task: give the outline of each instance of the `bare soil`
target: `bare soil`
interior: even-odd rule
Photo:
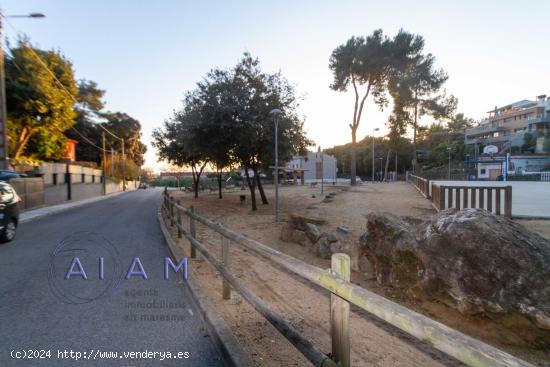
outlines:
[[[195,200],[190,192],[171,191],[187,207],[193,205],[197,212],[215,221],[224,221],[227,226],[273,248],[321,268],[330,268],[330,261],[317,258],[311,248],[284,242],[279,239],[281,227],[291,213],[301,213],[323,218],[328,222],[320,229],[327,231],[343,225],[350,229],[352,237],[358,240],[366,225],[365,215],[371,211],[383,211],[425,219],[434,213],[429,202],[410,185],[404,183],[366,184],[355,188],[325,185],[324,196],[320,187],[300,186],[285,186],[280,190],[282,223],[274,224],[273,188],[265,188],[270,205],[262,205],[260,200],[256,212],[250,211],[249,192],[236,190],[219,199],[216,193],[203,193]],[[231,271],[249,288],[324,352],[330,352],[329,320],[329,293],[305,281],[235,245],[231,247]],[[309,366],[308,361],[237,293],[233,292],[230,300],[224,301],[221,296],[222,277],[205,260],[190,260],[190,274],[213,302],[218,314],[223,317],[259,366]],[[352,363],[355,366],[461,366],[462,364],[359,309],[352,307],[350,324]],[[550,350],[534,350],[521,345],[521,337],[487,319],[467,317],[442,304],[413,302],[389,288],[382,287],[359,272],[352,272],[352,281],[370,290],[454,328],[540,366],[550,366]],[[214,253],[221,254],[220,235],[198,224],[197,237]],[[331,203],[322,203],[323,198],[330,192],[337,194]],[[180,245],[189,255],[189,243],[180,239]],[[241,194],[247,195],[246,204],[241,204],[239,198]],[[529,228],[538,229],[532,222]]]

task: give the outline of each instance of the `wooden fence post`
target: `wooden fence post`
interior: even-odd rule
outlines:
[[[335,294],[331,294],[330,317],[330,325],[332,344],[332,359],[342,367],[350,367],[350,362],[349,318],[349,303]],[[350,281],[350,259],[349,255],[341,253],[332,254],[331,263],[332,272],[336,274],[346,281]]]
[[[505,210],[505,216],[509,218],[513,217],[512,216],[512,186],[506,186],[505,189],[505,204],[504,202]]]
[[[221,240],[222,260],[224,268],[229,272],[230,261],[229,252],[229,248],[230,240],[221,233]],[[231,287],[229,282],[222,275],[222,298],[225,300],[229,300],[231,297]],[[226,225],[227,221],[225,217],[222,221],[222,225]]]
[[[170,220],[170,226],[173,227],[174,225],[174,204],[173,206],[174,201],[173,197],[170,196],[169,198],[169,202]]]
[[[195,219],[190,216],[189,215],[190,225],[190,234],[192,237],[192,238],[196,239],[196,232]],[[191,258],[196,258],[196,250],[195,246],[191,243]],[[192,206],[190,206],[189,210],[193,215],[194,211],[194,207]]]
[[[176,208],[177,218],[177,230],[178,238],[182,238],[182,233],[181,229],[182,225],[181,212],[178,208]],[[181,206],[181,202],[179,199],[176,201],[178,206]]]
[[[438,206],[439,204],[438,211],[445,210],[445,186],[439,186],[438,191],[439,189],[439,201]]]

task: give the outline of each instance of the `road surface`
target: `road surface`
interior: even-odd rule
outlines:
[[[181,274],[170,273],[168,281],[164,279],[164,261],[169,252],[161,234],[157,220],[157,208],[160,201],[161,190],[149,189],[128,193],[21,224],[15,241],[0,246],[0,366],[223,366],[222,362],[191,300]],[[127,272],[137,256],[148,279],[138,274],[126,279]],[[65,277],[75,257],[79,259],[88,280],[80,274]],[[103,279],[100,279],[100,264],[103,260]],[[81,270],[75,262],[72,269],[75,273]],[[141,271],[137,262],[131,270]]]

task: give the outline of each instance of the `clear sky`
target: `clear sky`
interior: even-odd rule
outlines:
[[[451,76],[445,88],[459,99],[459,111],[476,119],[484,117],[486,112],[495,106],[550,93],[550,29],[547,25],[550,14],[550,0],[510,1],[506,0],[420,1],[333,1],[207,1],[161,0],[157,1],[119,0],[0,0],[5,15],[44,12],[46,19],[11,19],[11,23],[41,48],[58,49],[73,62],[77,77],[94,80],[107,92],[105,98],[109,110],[126,112],[141,122],[145,141],[149,143],[151,131],[180,106],[183,95],[213,67],[232,67],[245,50],[259,57],[265,71],[281,71],[305,98],[299,110],[306,120],[306,132],[318,145],[328,147],[350,141],[349,123],[352,116],[353,98],[351,94],[333,92],[329,88],[332,78],[327,61],[333,49],[353,35],[365,35],[380,27],[391,37],[401,28],[424,36],[427,50],[436,56],[437,66],[445,69]],[[366,105],[358,136],[363,137],[374,127],[384,127],[388,112],[381,113],[371,102]],[[149,146],[146,165],[159,167],[153,149]],[[7,38],[15,39],[11,28],[5,27]]]

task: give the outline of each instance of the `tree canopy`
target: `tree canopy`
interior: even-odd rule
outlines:
[[[15,46],[9,48],[9,54],[5,61],[6,85],[6,94],[8,117],[8,131],[10,156],[17,159],[24,155],[41,159],[56,159],[61,157],[65,150],[65,137],[64,132],[74,125],[75,113],[73,109],[74,100],[78,92],[71,63],[61,54],[56,51],[46,51],[38,49],[32,47],[27,40],[20,40]]]
[[[389,80],[395,75],[408,68],[410,64],[416,62],[423,47],[424,42],[421,36],[411,34],[401,30],[391,39],[383,34],[383,30],[379,29],[366,37],[352,37],[345,43],[339,46],[332,52],[329,63],[329,68],[333,71],[334,80],[330,87],[335,91],[346,92],[351,85],[354,93],[354,107],[353,118],[349,125],[352,137],[350,156],[351,160],[351,182],[354,186],[356,182],[356,155],[355,148],[357,133],[365,103],[368,97],[372,95],[374,103],[382,109],[388,104],[387,93]],[[361,86],[364,90],[360,91]]]
[[[258,60],[246,52],[236,66],[229,70],[215,69],[208,73],[195,89],[186,93],[182,108],[166,121],[163,128],[155,130],[153,134],[153,144],[157,150],[159,157],[179,166],[189,166],[198,177],[208,162],[219,170],[234,165],[243,167],[251,194],[252,208],[256,209],[255,189],[259,189],[263,203],[268,204],[259,178],[261,169],[273,165],[274,127],[270,111],[274,108],[279,108],[284,112],[279,118],[279,158],[284,161],[288,159],[294,154],[304,152],[307,146],[312,144],[303,131],[303,122],[297,114],[298,99],[295,94],[294,89],[280,73],[269,74],[262,71]],[[197,189],[199,179],[195,177],[195,191]],[[249,171],[255,172],[253,177],[249,176]]]

